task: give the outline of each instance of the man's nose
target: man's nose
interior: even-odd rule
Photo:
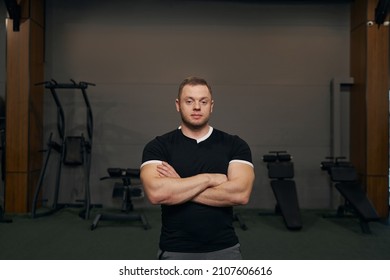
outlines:
[[[194,109],[199,110],[201,106],[200,107],[200,102],[199,101],[195,101],[194,104]]]

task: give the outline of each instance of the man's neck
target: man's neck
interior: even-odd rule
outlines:
[[[209,125],[207,125],[201,128],[197,129],[189,128],[182,124],[180,128],[181,128],[182,133],[187,137],[197,140],[198,140],[206,136],[209,132],[211,128]]]

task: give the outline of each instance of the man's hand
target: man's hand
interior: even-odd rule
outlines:
[[[157,168],[157,172],[158,172],[160,177],[181,178],[180,177],[177,173],[173,167],[166,162],[163,161],[162,164],[158,165]]]

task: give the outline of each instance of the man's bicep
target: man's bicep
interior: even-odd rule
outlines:
[[[238,205],[246,205],[249,201],[252,190],[255,177],[253,165],[245,163],[239,162],[233,162],[235,163],[230,163],[228,171],[228,182],[230,182],[233,191],[236,195],[235,202]]]
[[[156,193],[158,193],[159,187],[159,181],[157,180],[160,180],[158,171],[157,170],[157,165],[160,163],[149,163],[141,166],[140,175],[141,182],[146,195],[150,201],[154,204],[158,203],[155,201]]]
[[[208,188],[196,197],[193,201],[210,206],[221,207],[240,205],[244,205],[248,203],[252,188],[254,178],[254,174],[253,165],[237,161],[229,163],[227,181],[220,184],[214,187]]]
[[[157,170],[157,166],[161,163],[156,161],[157,162],[148,162],[147,164],[143,164],[141,167],[140,172],[140,176],[142,184],[146,187],[154,181],[152,180],[158,179],[159,175]]]
[[[231,181],[237,181],[243,184],[248,187],[252,187],[252,186],[254,179],[254,166],[248,163],[238,162],[232,162],[229,164],[228,173],[228,180]]]

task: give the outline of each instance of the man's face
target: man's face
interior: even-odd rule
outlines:
[[[183,89],[180,98],[176,100],[176,109],[181,115],[182,120],[183,124],[192,129],[201,129],[207,125],[213,108],[213,101],[210,93],[207,86],[201,85],[197,85],[193,86],[189,85],[185,85]]]

